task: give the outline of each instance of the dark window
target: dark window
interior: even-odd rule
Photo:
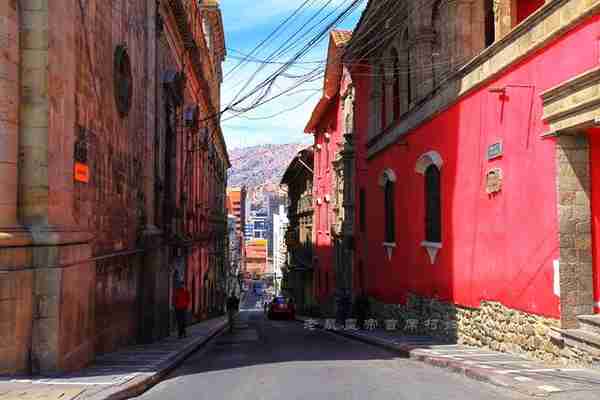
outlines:
[[[359,214],[360,232],[365,232],[366,230],[366,192],[364,188],[360,188],[359,193],[359,207],[360,205]]]
[[[393,61],[393,69],[392,73],[393,85],[393,98],[392,102],[393,106],[393,120],[396,121],[399,119],[400,115],[400,74],[399,57],[397,52],[393,47],[391,54]]]
[[[385,208],[385,242],[391,243],[395,242],[395,218],[394,183],[388,179],[385,184],[384,190],[385,202],[384,206]]]
[[[363,260],[359,261],[358,270],[359,288],[362,290],[366,289],[365,288],[364,275],[364,271]]]
[[[387,117],[386,113],[387,107],[386,84],[385,73],[385,67],[381,64],[380,71],[380,79],[381,101],[381,126],[382,130],[386,128],[386,123]]]
[[[440,243],[441,241],[441,201],[440,178],[440,171],[436,165],[432,164],[427,169],[425,172],[425,188],[426,218],[425,222],[426,230],[426,241]]]
[[[411,77],[412,79],[411,69],[412,67],[411,52],[410,48],[407,44],[406,51],[406,58],[407,72],[405,76],[406,82],[407,99],[408,107],[406,108],[410,108],[410,104],[413,100],[412,85]],[[406,30],[405,36],[408,41],[408,30]]]
[[[494,0],[485,0],[485,6],[484,10],[485,14],[485,43],[486,47],[492,45],[495,41],[495,23],[494,4]]]

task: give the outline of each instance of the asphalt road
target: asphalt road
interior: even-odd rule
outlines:
[[[257,399],[266,400],[345,399],[368,400],[431,400],[528,399],[528,397],[418,362],[402,358],[395,354],[383,349],[347,339],[328,332],[306,330],[301,323],[290,321],[266,321],[261,309],[255,308],[256,298],[250,296],[244,305],[235,332],[224,334],[204,349],[193,355],[162,382],[138,398],[142,400],[200,400],[204,399],[251,400]]]

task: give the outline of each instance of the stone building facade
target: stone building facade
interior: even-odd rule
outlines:
[[[0,84],[3,93],[0,112],[0,373],[48,373],[78,369],[100,354],[130,343],[151,341],[169,334],[171,291],[176,274],[193,292],[192,314],[198,319],[219,308],[219,279],[223,272],[225,170],[230,166],[218,119],[222,61],[224,56],[223,30],[218,3],[144,0],[93,1],[71,0],[56,2],[25,0],[13,0],[0,3]]]
[[[314,210],[313,195],[314,151],[312,146],[299,152],[298,157],[294,158],[284,173],[281,184],[287,186],[288,208],[288,217],[289,221],[285,235],[285,241],[288,253],[286,262],[282,269],[283,274],[282,283],[282,291],[294,298],[297,310],[301,312],[311,312],[316,305],[314,291],[314,266],[313,262],[314,250]]]
[[[596,210],[600,200],[593,184],[600,177],[597,120],[598,77],[596,35],[600,18],[600,4],[596,1],[565,0],[435,1],[370,1],[342,59],[350,71],[355,91],[356,222],[355,284],[367,290],[378,314],[450,321],[454,330],[443,334],[462,342],[525,354],[545,360],[576,364],[597,364],[600,359],[600,266]],[[439,308],[419,306],[433,302]]]

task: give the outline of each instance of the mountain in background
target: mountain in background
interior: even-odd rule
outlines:
[[[230,150],[229,155],[232,165],[228,175],[228,187],[236,187],[245,185],[250,189],[266,186],[273,186],[278,187],[285,171],[291,161],[301,149],[306,148],[306,144],[293,143],[295,144],[267,145],[259,145],[250,147],[238,148]]]

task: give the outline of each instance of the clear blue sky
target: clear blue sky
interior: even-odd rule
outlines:
[[[261,64],[250,62],[229,74],[239,61],[236,57],[249,53],[259,42],[265,38],[301,4],[304,0],[221,0],[221,6],[224,22],[226,45],[228,49],[228,56],[223,66],[225,78],[222,89],[222,104],[224,108],[257,70]],[[229,148],[250,146],[255,144],[305,142],[312,138],[302,132],[313,108],[321,95],[322,79],[318,81],[304,84],[296,93],[283,96],[240,117],[232,118],[232,114],[225,114],[222,118],[222,127]],[[271,52],[284,43],[289,43],[290,36],[300,28],[310,26],[309,19],[324,5],[329,2],[328,7],[319,15],[317,20],[322,18],[339,6],[349,5],[350,0],[311,0],[303,13],[275,37],[253,57],[264,60]],[[299,65],[287,72],[291,74],[302,74],[317,66],[313,61],[324,61],[326,56],[327,40],[324,40],[313,50],[302,59],[310,64]],[[316,33],[312,32],[300,40],[293,40],[297,47],[275,60],[279,62],[286,61]],[[245,93],[275,70],[280,65],[272,65],[257,73],[254,80],[248,87]],[[360,17],[364,4],[338,28],[352,29]],[[296,81],[283,77],[278,79],[272,93],[277,94],[288,87]],[[273,118],[264,118],[294,108]]]

